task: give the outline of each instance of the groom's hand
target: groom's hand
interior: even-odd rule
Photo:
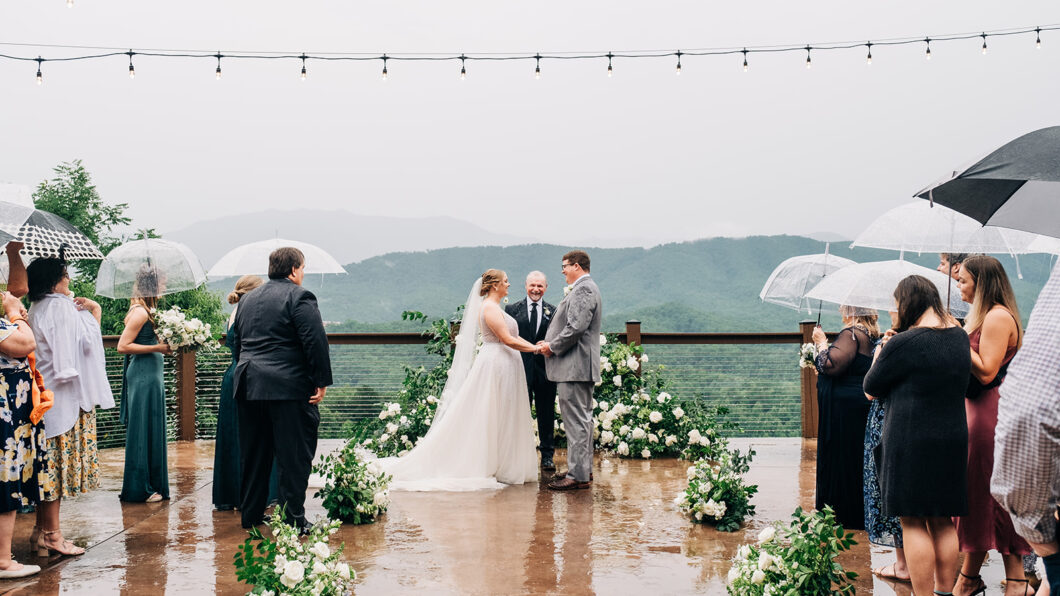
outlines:
[[[541,354],[547,357],[552,356],[553,354],[547,342],[542,341],[537,344],[540,348]]]
[[[318,404],[323,401],[326,391],[326,387],[319,387],[313,395],[310,396],[309,403],[314,405]]]

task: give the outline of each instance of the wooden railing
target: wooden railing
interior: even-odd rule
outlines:
[[[640,321],[628,321],[625,326],[625,331],[618,334],[619,340],[625,343],[647,345],[742,345],[799,344],[810,342],[814,321],[802,321],[799,332],[754,333],[643,333]],[[196,417],[196,359],[194,353],[180,353],[175,356],[177,376],[177,436],[179,440],[195,440]],[[418,333],[332,333],[327,336],[331,345],[407,345],[426,344],[429,339]],[[818,414],[815,373],[809,369],[801,369],[801,433],[803,437],[813,438],[817,437],[817,420]],[[104,336],[104,346],[114,348],[117,344],[118,336]],[[793,354],[792,367],[797,358]]]

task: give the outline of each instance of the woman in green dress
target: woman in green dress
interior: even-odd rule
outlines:
[[[153,315],[164,281],[160,274],[150,267],[144,267],[138,272],[130,308],[125,318],[125,327],[119,339],[117,351],[125,355],[120,411],[120,418],[126,429],[125,460],[123,483],[120,499],[127,502],[156,502],[169,498],[165,404],[165,393],[163,377],[163,355],[172,351],[168,344],[159,342],[154,330]]]

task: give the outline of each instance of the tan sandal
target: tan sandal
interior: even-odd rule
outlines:
[[[55,553],[66,556],[77,556],[86,553],[85,549],[80,547],[68,540],[64,540],[57,546],[50,546],[46,544],[44,537],[59,533],[60,530],[42,530],[37,543],[37,554],[41,557],[46,557],[53,553]]]
[[[163,500],[162,494],[155,492],[144,501],[150,503],[155,503],[159,502]]]

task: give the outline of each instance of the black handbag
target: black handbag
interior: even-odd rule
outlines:
[[[971,375],[966,393],[966,397],[973,400],[979,398],[982,394],[991,389],[999,386],[1003,381],[1006,375],[1009,362],[1005,362],[999,369],[998,372],[992,380],[985,384],[981,383],[974,374]]]

